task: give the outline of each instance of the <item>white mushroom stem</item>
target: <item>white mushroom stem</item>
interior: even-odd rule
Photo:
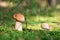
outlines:
[[[19,31],[22,31],[22,23],[18,21],[16,21],[15,25],[15,29]]]

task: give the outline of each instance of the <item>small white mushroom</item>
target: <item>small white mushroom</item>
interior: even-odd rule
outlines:
[[[42,23],[41,26],[42,29],[45,30],[50,30],[50,27],[48,23]]]
[[[18,14],[14,14],[13,17],[16,21],[15,25],[15,29],[19,31],[22,31],[22,22],[26,21],[25,20],[24,15],[20,14],[22,13],[16,13]]]

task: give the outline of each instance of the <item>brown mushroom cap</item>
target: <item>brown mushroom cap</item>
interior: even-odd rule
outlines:
[[[17,21],[21,21],[21,22],[25,21],[24,15],[20,13],[17,13],[13,15],[13,18],[17,20]]]

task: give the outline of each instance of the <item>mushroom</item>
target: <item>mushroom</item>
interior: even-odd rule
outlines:
[[[0,7],[6,7],[4,8],[11,7],[15,7],[13,6],[17,5],[12,2],[0,1]]]
[[[14,14],[13,17],[16,21],[15,25],[15,29],[19,31],[22,31],[22,22],[26,21],[25,20],[24,15],[20,13],[16,13],[18,14]]]
[[[41,26],[42,29],[45,30],[50,30],[50,25],[46,23],[42,23]]]

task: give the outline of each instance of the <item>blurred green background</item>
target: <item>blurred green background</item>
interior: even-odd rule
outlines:
[[[60,32],[59,34],[60,30],[60,0],[54,0],[56,1],[52,0],[0,0],[0,40],[59,40],[60,38]],[[15,21],[12,17],[14,13],[15,14],[16,13],[22,13],[25,17],[26,19],[24,23],[23,21],[23,31],[21,32],[14,30]],[[48,23],[50,26],[51,26],[53,30],[51,31],[43,31],[41,27],[41,23],[44,22]],[[7,6],[5,6],[3,5],[4,6],[1,5],[2,1],[5,5],[5,2]]]

